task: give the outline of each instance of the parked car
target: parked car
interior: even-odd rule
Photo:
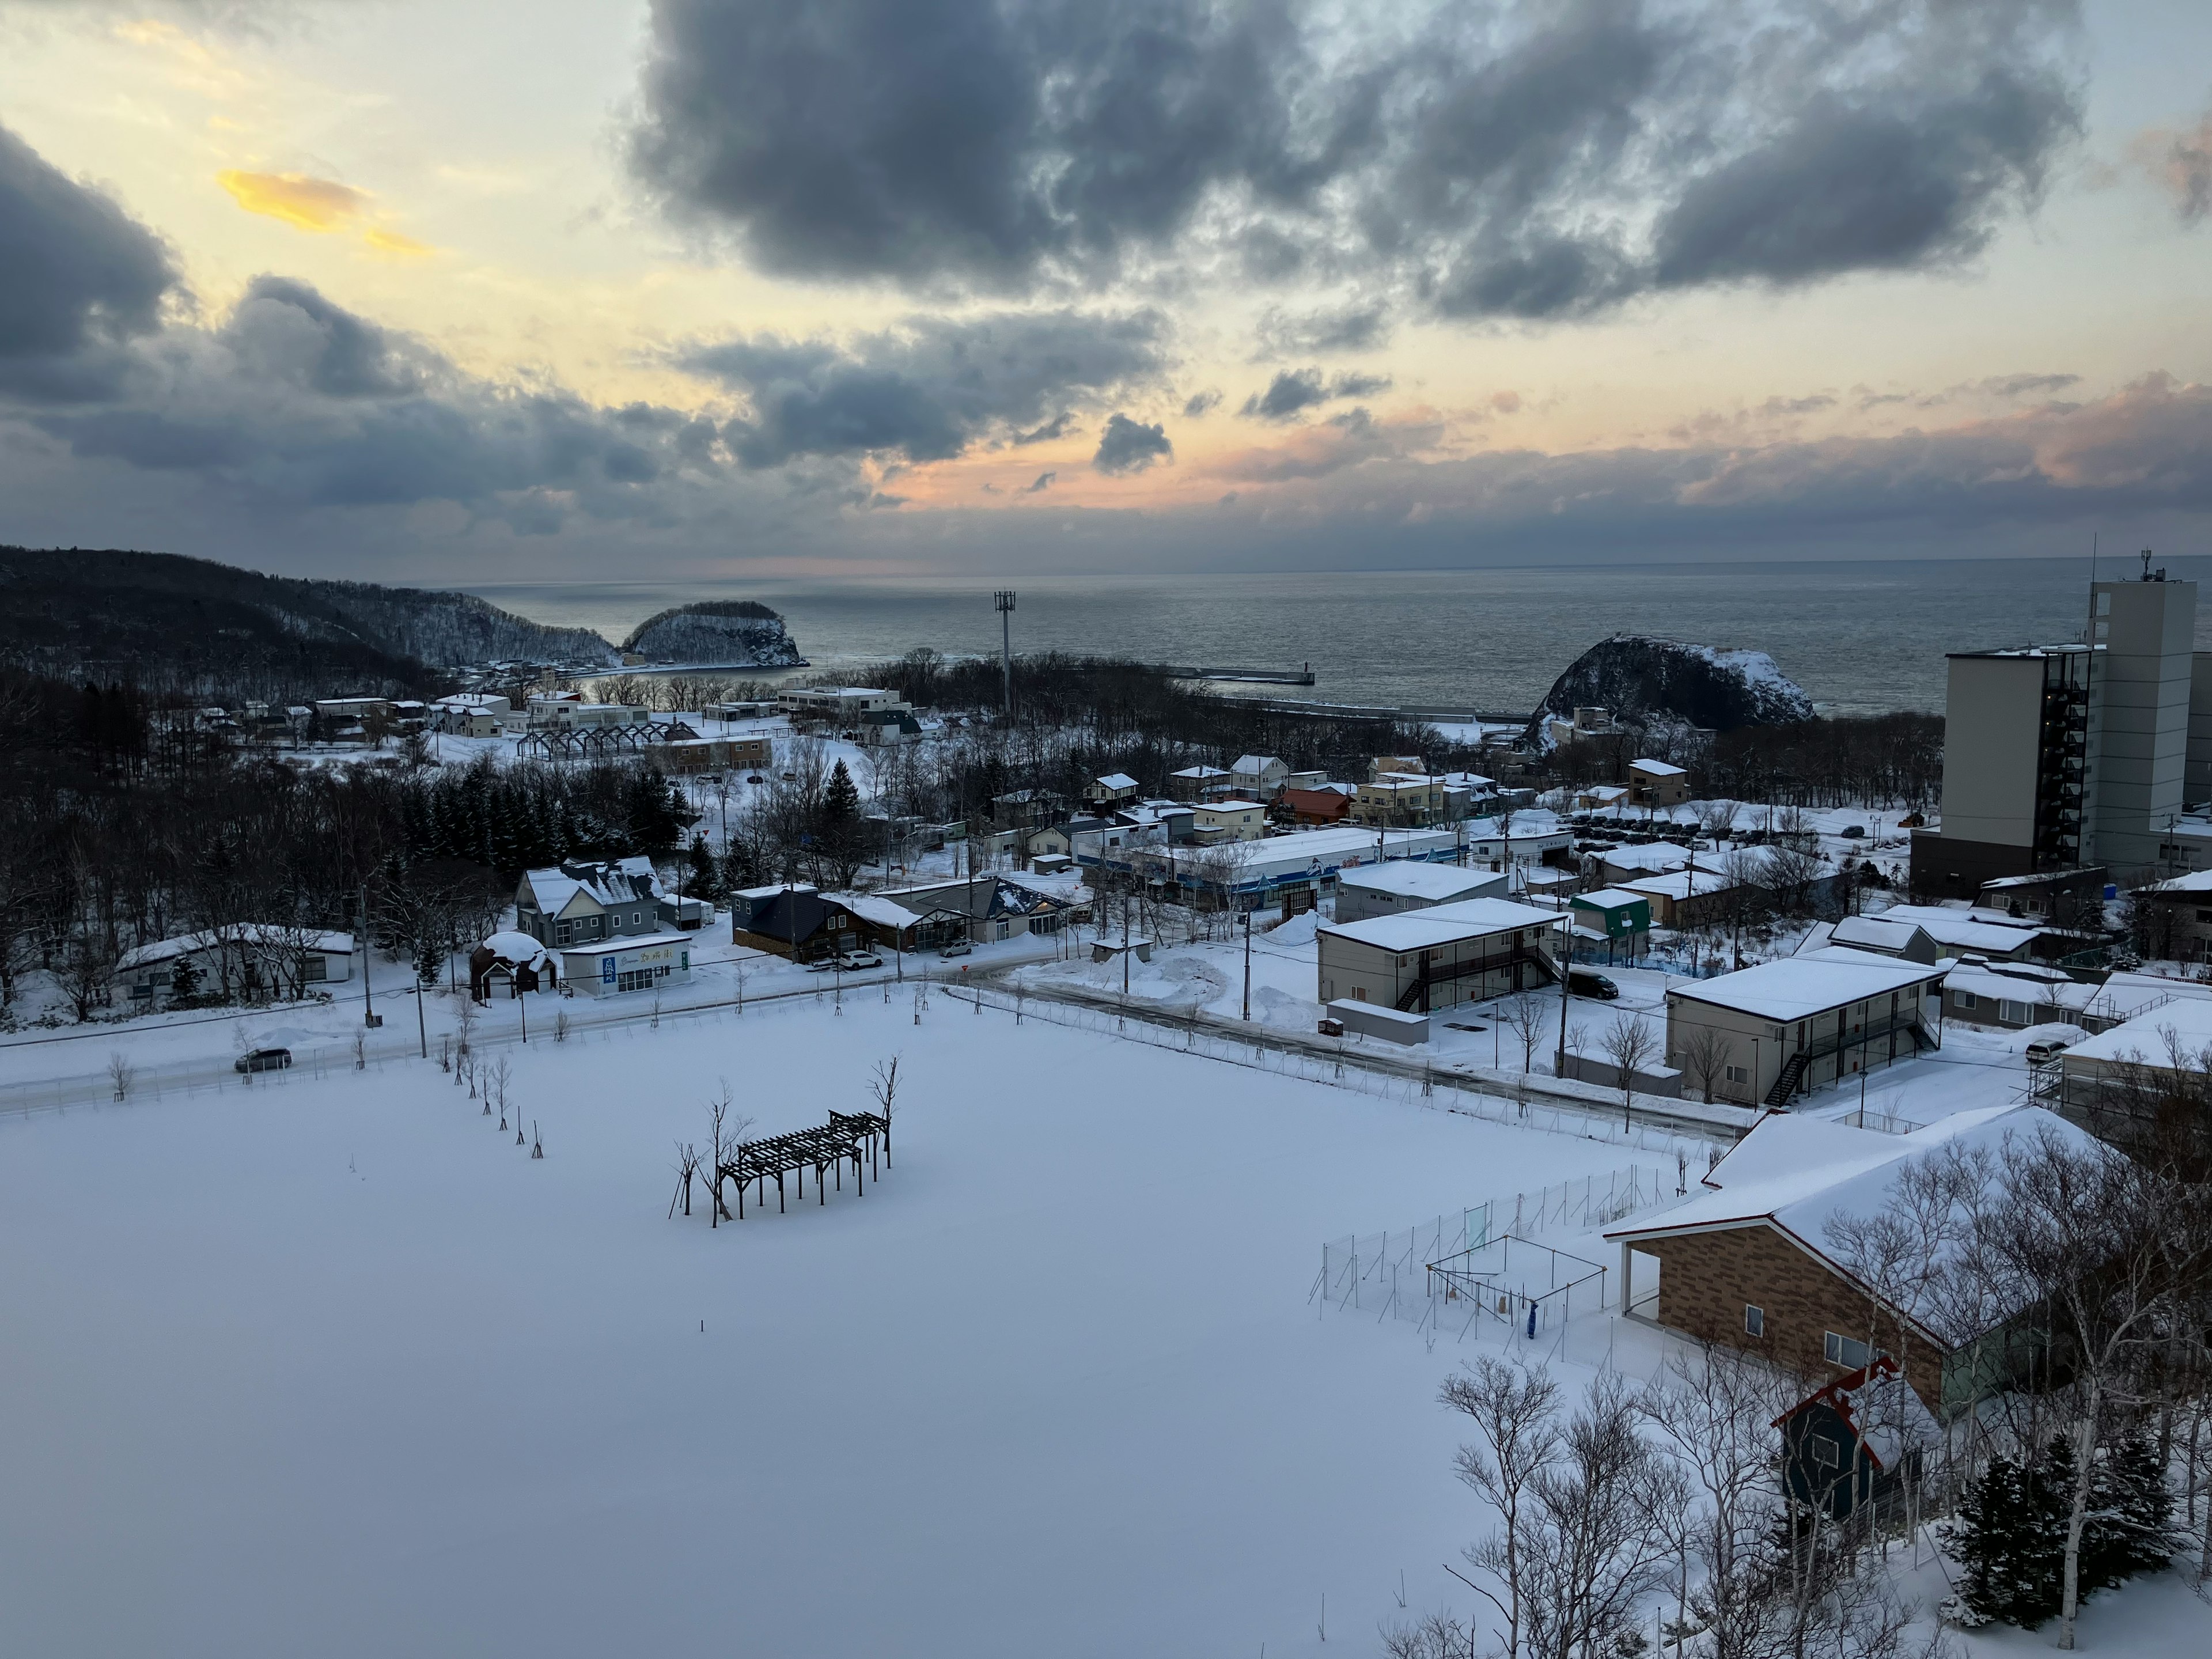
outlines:
[[[242,1074],[288,1068],[293,1064],[293,1057],[289,1048],[278,1047],[249,1050],[237,1057],[234,1063],[234,1070]]]
[[[844,972],[858,971],[878,968],[883,965],[880,957],[867,952],[847,953],[838,958],[838,965]]]
[[[1573,994],[1605,1001],[1618,1000],[1620,994],[1618,986],[1606,975],[1583,969],[1571,969],[1569,975],[1569,990]]]
[[[2071,1026],[2055,1030],[2047,1025],[2038,1029],[2037,1033],[2027,1045],[2024,1052],[2027,1063],[2032,1068],[2047,1066],[2057,1060],[2067,1048],[2087,1034]]]
[[[957,941],[944,947],[939,953],[941,958],[945,959],[971,955],[973,951],[973,944],[964,941]]]
[[[833,970],[839,966],[838,958],[834,956],[823,956],[811,959],[805,964],[809,972],[825,972]]]
[[[1857,824],[1845,826],[1840,832],[1841,837],[1846,839],[1863,839],[1866,834],[1864,827]]]

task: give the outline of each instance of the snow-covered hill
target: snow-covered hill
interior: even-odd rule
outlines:
[[[1692,726],[1717,732],[1809,719],[1814,713],[1810,698],[1761,650],[1717,647],[1630,634],[1610,636],[1583,653],[1559,676],[1537,710],[1528,735],[1548,746],[1544,727],[1548,716],[1571,714],[1575,707],[1603,707],[1619,721],[1630,726]]]
[[[623,643],[622,649],[658,661],[768,667],[797,666],[805,664],[779,613],[755,601],[707,601],[661,611],[640,625]]]

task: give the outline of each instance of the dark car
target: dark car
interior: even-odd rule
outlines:
[[[1618,986],[1604,975],[1581,969],[1570,969],[1569,989],[1572,994],[1607,1001],[1617,1000],[1620,994]]]
[[[240,1055],[234,1061],[234,1070],[242,1073],[285,1069],[293,1064],[292,1053],[286,1048],[267,1048],[250,1050]]]

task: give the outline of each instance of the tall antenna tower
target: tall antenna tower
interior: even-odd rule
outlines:
[[[1002,624],[1002,661],[1004,717],[1010,721],[1012,709],[1011,654],[1011,614],[1016,608],[1016,593],[1009,589],[994,592],[994,610],[1000,615]]]

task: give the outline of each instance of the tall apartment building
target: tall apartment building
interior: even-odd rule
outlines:
[[[2212,794],[2212,654],[2193,651],[2197,586],[2148,570],[2140,580],[2093,582],[2086,641],[1949,655],[1941,830],[1914,833],[1911,880],[1917,896],[1972,897],[1991,878],[2100,866],[2124,878],[2164,872],[2164,846],[2185,804]]]

